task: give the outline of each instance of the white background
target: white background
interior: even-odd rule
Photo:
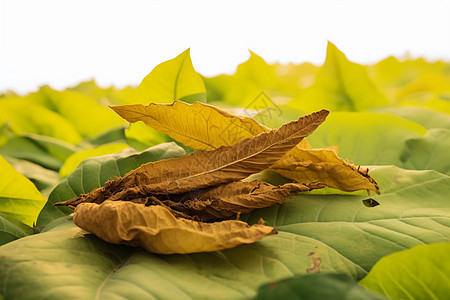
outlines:
[[[118,87],[138,84],[157,64],[174,57],[190,46],[193,64],[197,71],[207,76],[234,72],[238,64],[249,58],[249,48],[269,62],[310,62],[323,64],[328,39],[345,53],[350,60],[361,63],[372,63],[391,55],[402,57],[407,53],[412,57],[422,56],[430,60],[443,59],[450,62],[450,0],[402,1],[340,1],[336,0],[286,1],[146,1],[130,0],[126,1],[76,0],[0,0],[0,93],[9,89],[22,93],[33,91],[44,84],[60,89],[94,77],[102,87],[113,84]]]

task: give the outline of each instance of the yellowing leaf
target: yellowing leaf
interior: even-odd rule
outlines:
[[[201,76],[194,70],[190,56],[190,50],[189,48],[175,58],[160,64],[154,68],[150,74],[145,77],[135,92],[133,102],[145,104],[152,102],[171,102],[175,100],[182,100],[187,102],[202,101],[206,101],[206,90]]]
[[[168,135],[187,146],[200,150],[213,150],[225,146],[233,145],[246,138],[247,138],[270,130],[251,118],[234,115],[210,105],[197,102],[193,104],[188,104],[178,101],[171,104],[159,104],[153,103],[148,106],[140,105],[128,105],[112,107],[117,113],[130,122],[142,121],[149,126]],[[317,181],[342,190],[351,191],[362,189],[375,191],[378,189],[372,178],[362,169],[360,173],[357,168],[339,158],[333,153],[326,149],[314,149],[309,153],[312,148],[305,139],[296,146],[296,150],[288,156],[295,156],[298,162],[305,162],[308,166],[307,170],[303,168],[295,172],[287,172],[280,168],[276,171],[283,171],[283,176],[305,183]],[[289,158],[284,164],[293,160]],[[308,172],[302,174],[303,170]]]
[[[203,223],[174,217],[169,210],[161,206],[151,206],[147,207],[142,204],[120,201],[107,201],[99,205],[91,203],[83,203],[76,207],[73,221],[80,227],[96,235],[107,242],[145,248],[149,252],[161,254],[178,254],[216,251],[234,247],[238,245],[252,243],[259,240],[265,236],[277,233],[275,228],[258,224],[251,226],[244,222],[235,220],[231,220],[214,223]]]
[[[208,187],[220,184],[243,179],[254,173],[259,172],[269,167],[304,138],[315,130],[325,119],[329,113],[324,110],[302,117],[298,120],[285,124],[281,128],[249,138],[243,140],[230,147],[223,147],[212,151],[196,152],[189,156],[147,163],[130,172],[123,177],[109,182],[103,187],[95,189],[90,193],[61,204],[69,204],[74,205],[84,202],[93,202],[100,203],[106,200],[129,200],[152,194],[175,194]]]
[[[387,96],[381,93],[368,76],[366,69],[360,65],[349,61],[343,53],[329,41],[327,50],[327,54],[325,63],[317,75],[315,83],[310,87],[305,90],[296,98],[289,103],[293,107],[306,112],[317,110],[317,108],[324,108],[333,111],[362,111],[372,107],[388,104]]]
[[[295,147],[290,151],[270,168],[287,178],[293,179],[299,182],[315,182],[313,181],[325,182],[330,187],[340,189],[344,191],[351,191],[368,189],[378,191],[378,185],[374,179],[368,175],[368,169],[355,166],[338,157],[334,151],[327,149],[315,149],[305,150]]]
[[[33,224],[36,220],[39,213],[46,201],[45,197],[39,192],[32,182],[15,170],[4,158],[0,156],[0,211],[20,221],[29,226],[33,226]]]
[[[167,135],[189,147],[200,150],[212,150],[217,149],[222,146],[231,146],[244,139],[270,130],[251,118],[238,116],[231,114],[216,107],[198,102],[193,104],[189,104],[179,101],[175,101],[171,104],[162,104],[152,103],[147,106],[139,104],[133,105],[113,106],[112,109],[122,117],[131,123],[142,121],[147,125]]]

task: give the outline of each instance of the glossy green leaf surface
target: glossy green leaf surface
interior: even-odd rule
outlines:
[[[42,229],[51,221],[62,216],[72,213],[71,209],[64,207],[54,207],[52,203],[68,200],[83,193],[87,193],[93,189],[102,186],[106,181],[111,180],[124,175],[131,170],[136,168],[142,164],[147,162],[176,157],[185,155],[185,150],[173,143],[165,143],[150,148],[140,153],[131,148],[125,150],[116,154],[111,154],[84,160],[76,169],[76,170],[61,182],[51,193],[48,201],[40,213],[37,224],[39,229]]]
[[[368,275],[359,283],[368,289],[375,291],[392,299],[447,299],[450,294],[450,243],[438,243],[436,244],[418,246],[410,249],[394,253],[383,258],[378,262],[375,265]]]

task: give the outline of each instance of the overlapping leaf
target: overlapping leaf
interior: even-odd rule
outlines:
[[[27,225],[30,226],[35,222],[40,211],[44,205],[46,200],[33,184],[26,178],[15,170],[4,158],[0,156],[0,212],[4,213],[9,216],[13,217]]]
[[[318,267],[309,272],[334,273],[344,273],[358,280],[365,276],[374,264],[385,255],[425,243],[449,242],[449,215],[446,195],[450,184],[450,177],[433,171],[409,171],[390,166],[373,168],[373,175],[383,189],[383,194],[373,196],[381,205],[372,208],[366,207],[362,202],[367,196],[320,195],[302,195],[290,197],[283,205],[254,211],[243,219],[256,223],[262,216],[268,225],[276,226],[279,234],[268,236],[253,244],[211,253],[160,256],[135,248],[109,244],[78,228],[65,218],[56,221],[40,234],[19,239],[0,247],[0,279],[1,293],[8,299],[33,299],[37,294],[46,299],[60,299],[62,292],[70,299],[123,297],[143,299],[157,296],[161,299],[203,298],[208,299],[248,299],[255,296],[259,285],[306,273],[313,267],[313,257]],[[91,184],[87,181],[79,181],[78,194],[83,189],[88,190]],[[73,193],[68,185],[59,188],[60,195]],[[105,175],[114,173],[112,168],[105,168]]]
[[[111,108],[131,123],[141,121],[157,130],[167,134],[178,141],[192,148],[202,150],[210,150],[217,149],[222,146],[230,146],[244,139],[270,130],[251,118],[247,117],[236,116],[212,106],[203,104],[198,102],[191,105],[176,101],[172,104],[164,105],[153,103],[148,106],[138,105],[116,106]],[[309,182],[320,181],[331,187],[349,191],[364,189],[377,191],[377,186],[370,177],[365,169],[360,169],[340,159],[334,152],[324,149],[311,150],[309,145],[304,139],[296,148],[287,153],[280,163],[283,167],[292,161],[291,156],[305,165],[299,165],[287,172],[282,166],[277,169],[283,175],[300,182]]]
[[[374,266],[367,276],[359,284],[369,289],[385,295],[391,299],[446,299],[450,291],[450,243],[438,243],[429,245],[422,245],[406,250],[394,253],[383,258],[378,262]]]
[[[168,209],[162,206],[149,206],[123,201],[107,201],[99,205],[92,203],[82,203],[75,208],[74,222],[80,227],[96,235],[107,242],[145,248],[149,252],[162,254],[208,252],[232,248],[238,245],[252,243],[259,240],[265,236],[277,233],[275,228],[258,224],[250,226],[244,222],[236,220],[229,220],[213,223],[204,223],[175,217]]]

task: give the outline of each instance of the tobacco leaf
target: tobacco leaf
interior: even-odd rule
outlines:
[[[200,190],[188,192],[180,195],[171,195],[168,200],[161,200],[162,204],[166,205],[176,211],[195,217],[202,221],[207,221],[212,219],[229,217],[235,214],[247,213],[259,208],[269,207],[275,204],[281,204],[289,196],[295,193],[309,191],[312,189],[325,187],[325,184],[315,183],[306,185],[299,183],[288,183],[280,186],[276,186],[257,180],[248,182],[237,181]]]
[[[147,106],[140,104],[130,105],[114,106],[110,107],[123,118],[132,123],[140,121],[153,128],[192,148],[199,150],[214,150],[224,146],[231,146],[244,139],[271,130],[249,117],[236,116],[216,107],[198,102],[193,104],[189,104],[179,101],[175,101],[171,104],[166,104],[152,103]]]
[[[107,201],[99,205],[92,203],[83,203],[76,207],[74,215],[74,221],[76,225],[110,243],[117,244],[123,244],[136,247],[142,247],[152,253],[163,254],[209,252],[232,248],[238,245],[252,243],[261,239],[265,236],[277,233],[275,228],[260,224],[256,224],[251,226],[244,222],[236,220],[229,220],[213,223],[203,223],[174,217],[170,211],[161,206],[149,206],[123,201]]]
[[[188,104],[178,101],[171,104],[163,104],[153,103],[147,106],[141,104],[117,106],[111,107],[114,111],[131,123],[142,121],[147,125],[170,136],[185,145],[198,150],[213,150],[223,146],[231,146],[244,139],[270,130],[251,118],[234,115],[213,106],[197,102],[193,104]],[[375,181],[367,172],[343,160],[326,148],[313,149],[306,140],[303,140],[281,160],[280,165],[285,166],[293,160],[289,156],[295,156],[298,162],[305,162],[308,167],[299,167],[294,171],[286,171],[285,167],[275,170],[284,176],[302,182],[312,182],[317,181],[322,182],[331,187],[345,191],[366,190],[378,191],[378,187]]]
[[[329,187],[336,188],[346,191],[351,191],[368,189],[377,192],[379,188],[377,182],[368,174],[369,170],[367,168],[357,167],[338,157],[334,151],[330,149],[319,149],[303,150],[298,147],[294,147],[280,160],[275,163],[271,168],[272,169],[283,176],[301,182],[312,182],[316,181],[325,182]],[[354,175],[359,174],[359,176]]]
[[[278,160],[305,137],[313,132],[325,119],[329,112],[324,110],[302,117],[298,120],[285,124],[279,129],[257,135],[243,140],[230,147],[222,147],[216,150],[203,152],[197,152],[189,156],[147,163],[128,173],[123,177],[106,183],[104,187],[95,189],[89,193],[56,205],[76,205],[83,202],[89,202],[100,203],[106,200],[128,200],[154,194],[177,194],[243,179],[252,174],[263,170],[269,167]]]

